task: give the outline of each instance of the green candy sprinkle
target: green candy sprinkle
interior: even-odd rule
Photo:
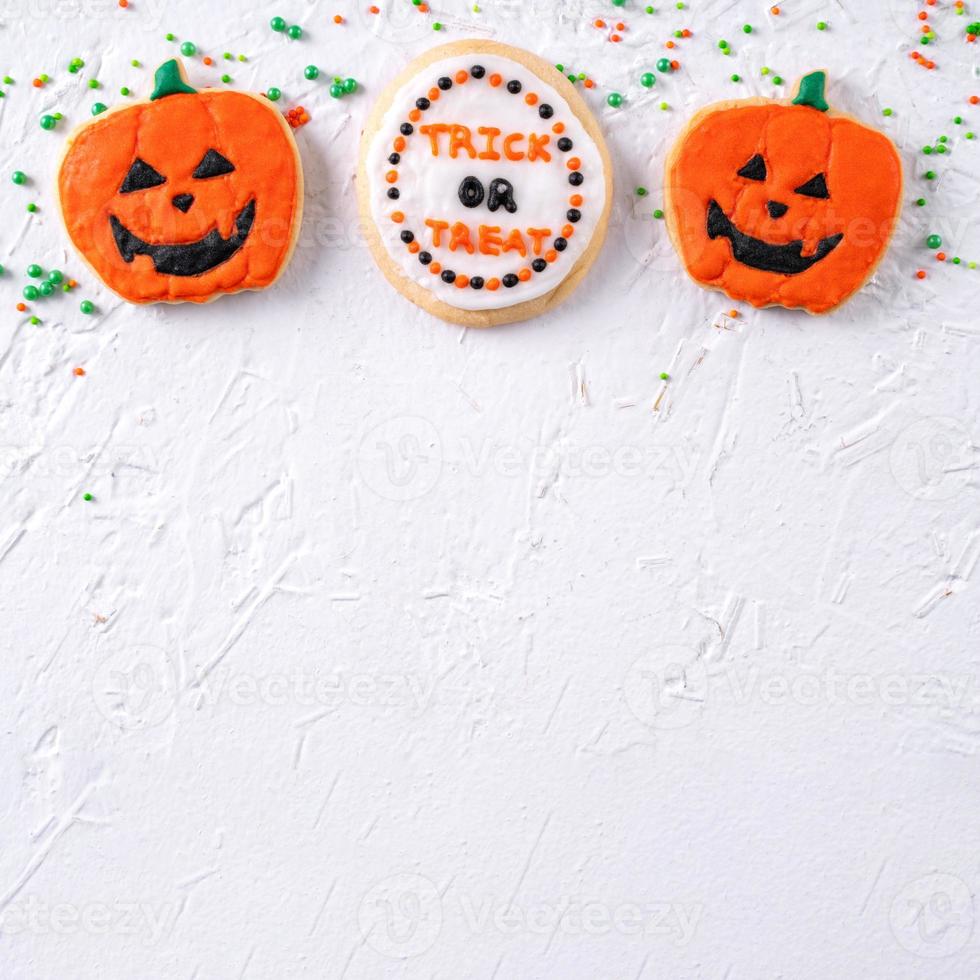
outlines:
[[[224,52],[222,57],[226,60],[233,60],[233,56],[231,52]]]
[[[63,274],[60,270],[54,269],[48,273],[48,281],[54,284],[58,284],[62,282],[63,278]]]
[[[937,234],[930,234],[926,240],[926,244],[928,248],[935,250],[940,248],[942,244],[942,238]]]
[[[281,90],[276,87],[270,87],[266,93],[268,99],[272,101],[278,101],[281,97]]]
[[[130,95],[130,89],[124,85],[120,90],[120,94],[124,97]]]
[[[618,108],[622,106],[624,100],[622,95],[617,92],[612,92],[607,97],[607,104],[614,108]]]
[[[764,66],[760,69],[760,73],[762,76],[766,76],[770,74],[770,68]]]
[[[968,140],[973,140],[975,139],[975,135],[972,131],[965,134],[965,138]]]
[[[751,34],[753,31],[753,27],[749,24],[745,24],[742,29],[745,34]]]
[[[25,172],[19,171],[14,171],[11,178],[14,184],[22,185],[26,182],[27,178]]]
[[[772,80],[774,85],[783,85],[783,79],[781,76],[775,75]]]
[[[35,263],[28,266],[27,271],[27,275],[32,278],[39,278],[43,274],[43,270],[41,266]]]
[[[819,21],[816,25],[817,30],[822,31],[827,30],[828,26],[827,22],[823,21]]]
[[[741,80],[741,76],[737,74],[733,74],[730,76],[730,80],[734,83],[740,82]]]
[[[174,34],[169,32],[165,35],[165,39],[172,42],[176,39]]]
[[[314,80],[318,78],[320,71],[318,67],[311,64],[304,69],[304,77],[309,80]]]
[[[3,84],[9,85],[14,84],[14,80],[10,75],[5,75],[3,79]]]
[[[646,88],[652,88],[656,83],[656,76],[651,72],[645,72],[640,79],[641,85]]]
[[[645,197],[649,191],[644,187],[640,186],[635,189],[636,195],[640,197]]]
[[[330,87],[329,92],[332,98],[339,99],[344,95],[343,85],[335,81]]]
[[[92,115],[98,115],[107,110],[107,106],[103,103],[97,101],[92,107],[91,111]]]
[[[926,155],[932,155],[933,151],[933,147],[928,145],[923,147],[922,152]]]
[[[31,302],[37,300],[40,294],[38,288],[33,285],[28,285],[23,288],[23,298]]]
[[[882,112],[883,116],[888,117],[892,116],[894,111],[890,108],[885,108]]]
[[[659,108],[663,111],[665,111],[669,109],[669,104],[665,101],[664,101],[659,104]]]
[[[288,28],[287,33],[290,39],[297,40],[301,38],[303,34],[303,28],[299,25],[293,25]]]
[[[94,499],[92,494],[88,492],[87,492],[83,494],[83,498],[86,502],[90,502]]]
[[[51,115],[43,115],[40,120],[40,125],[42,129],[51,130],[55,127],[57,120]]]
[[[271,18],[270,25],[271,29],[276,32],[282,32],[286,30],[287,25],[285,20],[279,16]]]
[[[341,84],[345,94],[352,94],[356,92],[358,87],[357,81],[353,78],[345,78]]]
[[[654,218],[659,220],[664,217],[664,211],[660,209],[656,209],[653,213]]]
[[[130,63],[132,67],[138,68],[141,67],[141,62],[137,59],[132,59]]]
[[[938,142],[944,144],[948,142],[948,136],[943,135],[939,137]]]
[[[238,57],[238,61],[242,63],[244,63],[248,61],[247,57],[243,54],[239,54]]]
[[[665,380],[663,381],[669,380],[670,376],[667,372],[661,372],[659,376],[661,380]]]
[[[925,172],[924,179],[931,180],[935,179],[936,175],[935,171],[930,170]]]
[[[32,202],[27,205],[26,210],[31,213],[35,213],[38,209],[37,205]]]
[[[669,58],[662,58],[657,61],[656,66],[658,70],[662,73],[666,73],[670,71],[671,67]]]
[[[226,73],[221,76],[221,81],[226,84],[231,83],[232,77]]]
[[[961,259],[958,257],[954,257],[951,262],[955,265],[957,265],[961,264]]]
[[[920,198],[915,201],[917,206],[922,207],[926,205],[926,201],[924,198]]]
[[[433,30],[437,31],[441,31],[443,27],[442,23],[438,22],[434,22],[436,23],[433,23]]]
[[[197,51],[196,45],[190,41],[186,41],[181,44],[180,51],[186,57],[191,57],[195,55]]]
[[[96,79],[89,79],[88,86],[91,89],[96,89],[101,87],[101,83]]]
[[[29,322],[33,325],[37,325],[41,323],[41,321],[39,317],[35,315],[31,315]]]
[[[94,303],[89,300],[83,300],[80,304],[79,308],[82,313],[86,315],[92,314],[95,309]]]
[[[719,40],[718,45],[720,49],[724,50],[729,48],[729,43],[725,40]]]
[[[49,296],[54,290],[54,284],[46,281],[40,284],[38,288],[41,295],[44,296]]]

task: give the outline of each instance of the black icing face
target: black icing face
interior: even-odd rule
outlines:
[[[225,239],[216,228],[196,242],[176,244],[151,244],[136,236],[114,215],[110,215],[109,220],[115,242],[121,256],[126,263],[131,263],[137,255],[149,255],[157,273],[176,276],[200,276],[231,258],[245,243],[254,223],[256,206],[254,198],[244,206],[235,218],[235,231]],[[158,187],[167,183],[167,177],[138,157],[131,166],[119,190],[119,194],[130,194]],[[209,149],[191,175],[196,180],[207,180],[235,172],[234,164],[216,150]],[[185,215],[195,204],[195,195],[186,192],[172,196],[171,205]]]
[[[773,244],[747,234],[738,229],[715,199],[710,199],[707,211],[707,234],[712,240],[722,237],[729,239],[734,259],[742,264],[762,271],[786,275],[796,275],[806,271],[830,254],[843,240],[843,233],[821,238],[813,255],[807,256],[802,255],[803,241],[797,240],[784,244]],[[826,200],[830,197],[824,173],[818,173],[794,190],[795,194],[808,198]],[[762,182],[768,178],[768,171],[764,158],[757,153],[737,172],[739,177],[749,181]],[[768,217],[773,220],[780,220],[790,212],[791,206],[783,201],[767,200],[765,207]]]

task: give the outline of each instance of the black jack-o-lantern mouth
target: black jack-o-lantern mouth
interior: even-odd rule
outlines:
[[[712,240],[722,237],[727,238],[730,242],[734,259],[741,264],[762,271],[786,275],[795,275],[805,272],[833,252],[845,236],[840,233],[821,239],[813,255],[807,256],[802,255],[803,241],[798,240],[785,244],[771,244],[761,239],[750,236],[740,231],[726,214],[716,200],[711,199],[707,212],[707,234]]]
[[[136,255],[148,255],[151,259],[158,274],[187,277],[202,275],[228,260],[245,244],[254,222],[256,206],[254,198],[244,206],[235,219],[235,232],[225,239],[216,228],[197,241],[185,244],[150,244],[135,235],[113,214],[109,219],[115,241],[121,256],[126,263],[131,263]]]

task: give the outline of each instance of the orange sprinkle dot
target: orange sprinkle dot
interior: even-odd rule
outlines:
[[[555,134],[560,134],[564,133],[565,129],[565,125],[561,122],[558,122],[553,125],[552,130]]]
[[[775,16],[777,16],[781,13],[780,6],[772,6],[770,9],[770,13]]]
[[[465,84],[469,77],[469,73],[465,70],[460,70],[456,73],[455,80],[457,84]]]
[[[928,19],[928,14],[926,11],[922,11],[917,15],[918,19],[923,21]]]
[[[16,305],[16,309],[20,312],[23,312],[27,310],[26,304],[22,302],[18,302]]]
[[[586,88],[591,89],[595,87],[595,82],[591,79],[586,79],[584,83]]]
[[[375,5],[369,6],[369,12],[376,15],[380,13],[380,8]]]
[[[429,270],[431,274],[435,275],[441,273],[442,269],[441,264],[437,262],[432,262],[429,266]]]
[[[492,278],[486,282],[485,287],[488,290],[492,292],[497,290],[501,284],[499,279],[495,278]]]
[[[416,254],[422,249],[418,241],[413,241],[408,245],[408,249],[411,254]]]
[[[669,49],[671,49],[675,48],[675,44],[674,42],[670,40],[666,42],[665,47]]]
[[[685,29],[682,31],[683,37],[688,38],[693,37],[692,33],[689,29]]]
[[[333,22],[338,25],[344,23],[344,19],[342,15],[337,14],[333,18]]]
[[[575,194],[571,197],[569,202],[571,206],[576,207],[580,207],[584,200],[583,196],[579,194]]]
[[[525,267],[519,271],[518,276],[518,280],[525,282],[529,280],[532,275],[532,271],[528,268]]]
[[[128,0],[118,0],[118,4],[120,8],[124,8],[124,9],[128,7]]]
[[[74,375],[79,377],[84,376],[86,372],[85,372],[84,368],[80,367],[75,367],[73,371]]]
[[[615,33],[610,36],[610,41],[614,43],[619,43],[622,39],[620,35]]]
[[[733,319],[739,317],[739,313],[737,309],[732,309],[728,311],[728,316]]]
[[[426,3],[421,3],[418,8],[419,12],[423,13],[427,13],[430,9]]]
[[[926,271],[921,269],[916,272],[916,277],[920,280],[925,279],[927,275]]]
[[[938,252],[936,256],[937,261],[942,262],[946,261],[946,253],[942,252]]]
[[[525,97],[525,101],[529,106],[533,106],[537,104],[540,98],[534,93],[528,93]]]
[[[578,157],[573,157],[567,161],[566,167],[571,171],[575,171],[580,169],[581,165],[581,161]]]
[[[434,102],[439,100],[440,95],[440,91],[438,87],[434,87],[429,90],[428,95],[429,100]]]
[[[975,105],[980,104],[980,97],[975,95],[971,96],[969,100],[970,104]]]
[[[498,87],[502,82],[502,75],[495,73],[490,76],[489,82],[492,87]]]
[[[562,237],[566,238],[571,238],[574,234],[574,226],[570,224],[566,224],[562,230]]]
[[[414,109],[409,112],[409,120],[413,122],[417,122],[421,117],[421,111],[417,108]]]
[[[39,77],[32,80],[32,86],[40,88],[43,84]]]
[[[463,289],[469,285],[469,279],[466,275],[458,275],[454,281],[455,288]]]
[[[552,263],[556,261],[558,257],[558,252],[552,249],[546,252],[544,257],[547,262]]]
[[[672,70],[677,71],[681,67],[679,62],[673,59],[670,63]]]
[[[598,29],[602,29],[606,27],[606,22],[600,18],[594,21],[594,26]]]
[[[618,31],[624,31],[627,29],[625,24],[621,22],[620,22],[615,25],[615,29]]]
[[[386,181],[391,184],[396,183],[398,179],[398,175],[397,171],[393,170],[386,173]]]
[[[402,223],[405,219],[405,214],[399,211],[397,211],[392,213],[391,218],[393,222],[398,223]]]
[[[406,145],[406,141],[404,137],[400,136],[394,140],[393,145],[395,151],[400,153],[404,150]]]
[[[205,65],[209,66],[213,64],[213,59],[209,56],[205,56],[202,60]]]

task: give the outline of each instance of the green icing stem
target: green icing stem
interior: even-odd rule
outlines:
[[[185,81],[181,65],[177,59],[171,59],[160,65],[155,74],[155,87],[149,99],[156,100],[171,95],[180,93],[195,94],[197,90],[192,87]]]
[[[825,71],[817,71],[807,75],[800,81],[797,95],[793,100],[794,105],[808,106],[822,112],[828,111],[830,107],[825,97],[826,75]]]

